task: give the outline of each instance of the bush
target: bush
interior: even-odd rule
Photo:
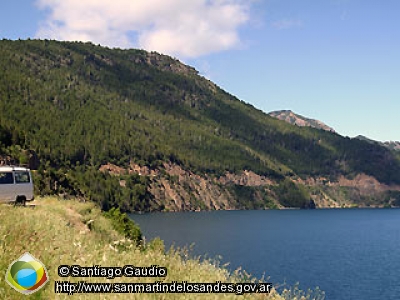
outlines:
[[[283,291],[281,295],[285,300],[324,300],[325,298],[325,292],[319,289],[319,287],[318,287],[313,290],[310,289],[306,292],[300,289],[299,290],[299,285],[297,282],[297,284],[290,288]]]
[[[104,213],[105,217],[109,218],[112,222],[114,229],[121,234],[123,234],[125,237],[134,241],[138,244],[142,241],[142,234],[140,229],[138,225],[128,217],[126,213],[121,213],[119,208],[113,208],[108,211]]]
[[[309,206],[310,200],[310,196],[306,190],[303,186],[297,185],[288,179],[283,180],[278,186],[274,187],[274,191],[278,197],[279,201],[283,206],[288,207],[305,208]]]

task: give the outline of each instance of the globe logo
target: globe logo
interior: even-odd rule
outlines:
[[[26,253],[17,260],[12,263],[9,267],[5,278],[9,285],[19,292],[25,294],[31,294],[36,292],[44,286],[49,280],[47,271],[44,265],[38,260],[28,253]]]

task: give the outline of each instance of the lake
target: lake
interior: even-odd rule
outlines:
[[[222,255],[221,263],[230,262],[229,269],[233,270],[240,267],[259,278],[264,274],[270,277],[269,282],[291,286],[297,282],[302,290],[318,287],[324,291],[327,300],[395,300],[400,299],[400,209],[322,209],[320,210],[277,210],[255,211],[224,211],[169,213],[156,213],[140,215],[130,215],[133,220],[139,224],[147,240],[158,236],[164,240],[167,247],[173,244],[179,246],[194,244],[193,255],[206,255],[212,258]]]

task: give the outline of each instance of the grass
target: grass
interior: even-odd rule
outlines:
[[[139,283],[160,281],[169,282],[177,281],[198,282],[232,282],[255,281],[257,279],[248,276],[243,272],[230,273],[216,262],[211,260],[202,261],[198,258],[190,258],[186,250],[172,249],[165,253],[162,241],[156,240],[144,246],[138,246],[134,243],[126,239],[112,228],[111,221],[103,216],[100,210],[91,203],[87,202],[83,203],[73,200],[61,200],[51,197],[37,199],[35,207],[15,207],[7,205],[0,206],[0,293],[3,299],[21,299],[22,295],[10,287],[5,281],[5,275],[8,265],[27,251],[41,261],[46,267],[51,281],[38,292],[31,295],[28,299],[71,299],[68,294],[55,294],[54,289],[55,281],[62,281],[66,280],[74,282],[85,280],[89,282],[124,282]],[[168,268],[168,274],[166,278],[129,278],[122,277],[111,280],[103,278],[62,278],[57,275],[58,265],[78,265],[85,266],[117,266],[121,267],[125,265],[146,266],[156,265]],[[74,294],[75,299],[277,299],[285,299],[273,290],[271,294],[247,294],[240,296],[232,294]]]

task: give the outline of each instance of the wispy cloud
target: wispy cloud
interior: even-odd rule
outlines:
[[[271,23],[271,25],[275,28],[280,30],[293,28],[297,27],[301,27],[303,26],[303,22],[301,20],[293,19],[281,19],[283,20],[278,20]]]
[[[37,0],[38,7],[48,12],[47,17],[42,23],[36,35],[37,37],[64,40],[92,41],[106,46],[126,48],[136,47],[188,58],[196,57],[215,52],[231,49],[240,45],[241,41],[238,31],[239,27],[247,23],[250,18],[250,6],[252,1],[240,0],[148,0],[144,1],[130,0]]]

